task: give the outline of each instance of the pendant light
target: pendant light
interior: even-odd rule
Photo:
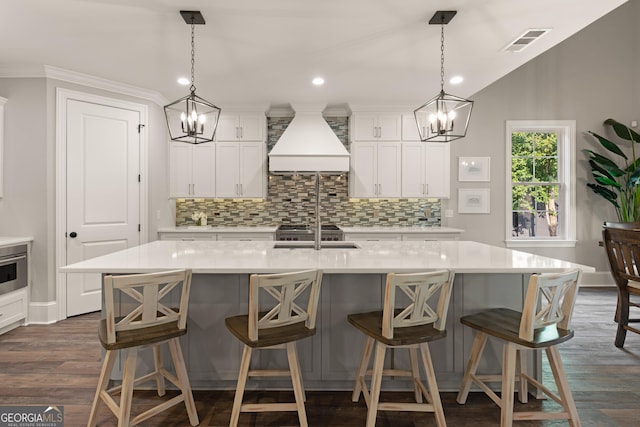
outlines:
[[[457,11],[437,11],[428,24],[439,24],[441,28],[441,68],[440,77],[441,89],[439,94],[414,111],[415,118],[420,136],[421,141],[438,142],[446,142],[465,137],[473,105],[473,101],[445,93],[444,88],[444,25],[449,23]]]
[[[186,23],[191,25],[191,79],[190,94],[164,107],[169,132],[171,140],[197,144],[213,141],[215,134],[221,109],[213,104],[196,95],[196,91],[194,75],[195,63],[195,24],[205,24],[205,20],[199,11],[179,11]]]

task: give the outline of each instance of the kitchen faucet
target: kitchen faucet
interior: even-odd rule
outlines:
[[[321,230],[320,207],[320,173],[318,170],[315,175],[315,190],[316,194],[315,209],[315,217],[316,215],[315,222],[316,230],[314,242],[314,250],[320,250],[321,246]]]

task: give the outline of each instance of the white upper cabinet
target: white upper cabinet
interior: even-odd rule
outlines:
[[[404,142],[402,146],[402,197],[417,197],[450,198],[450,145],[446,143]]]
[[[402,141],[420,141],[420,135],[418,131],[418,125],[414,115],[411,111],[411,113],[402,113]],[[427,126],[426,119],[421,118],[420,125],[423,129],[422,128],[423,135],[425,131],[425,126]]]
[[[213,167],[215,163],[215,147],[213,142],[194,145],[182,142],[171,141],[170,144],[170,197],[174,198],[215,197],[215,173]]]
[[[351,147],[350,196],[364,198],[401,198],[401,142],[352,142]]]
[[[215,137],[216,141],[264,141],[266,133],[266,118],[264,113],[255,113],[247,112],[239,113],[235,112],[229,113],[221,112]]]
[[[351,117],[351,141],[401,141],[402,124],[401,114],[397,113],[353,113]]]
[[[266,147],[264,142],[218,142],[215,144],[216,150],[216,162],[215,166],[216,182],[216,197],[223,198],[264,198],[266,193]]]

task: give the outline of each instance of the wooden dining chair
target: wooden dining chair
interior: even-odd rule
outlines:
[[[559,353],[557,345],[572,338],[575,333],[569,328],[577,292],[580,270],[574,270],[563,273],[551,273],[531,276],[524,301],[522,312],[504,308],[495,308],[464,316],[460,320],[462,324],[475,330],[476,334],[457,398],[457,403],[464,404],[473,382],[501,408],[501,427],[511,426],[514,420],[568,419],[570,425],[575,427],[580,426],[580,421]],[[532,385],[562,406],[562,411],[556,412],[543,411],[513,412],[515,381],[519,382],[518,394],[520,402],[526,403],[528,399],[528,383]],[[557,394],[552,391],[527,373],[526,350],[545,349],[548,361],[558,390]],[[477,375],[477,369],[489,336],[499,339],[503,342],[502,375]],[[501,393],[499,397],[487,384],[493,382],[501,382]]]
[[[315,327],[318,302],[323,272],[316,270],[308,270],[278,274],[250,275],[248,314],[225,318],[225,324],[229,331],[244,344],[244,347],[230,422],[230,426],[237,426],[241,412],[266,412],[297,411],[300,425],[304,427],[308,426],[305,407],[305,397],[296,343],[299,340],[315,335],[316,331]],[[296,403],[243,403],[243,396],[248,377],[278,377],[286,376],[291,377]],[[254,349],[286,349],[289,369],[250,369],[251,359]],[[305,307],[301,306],[301,299],[309,297]]]
[[[191,426],[199,425],[199,421],[181,348],[179,338],[187,333],[187,316],[192,273],[189,269],[164,272],[113,276],[105,275],[103,280],[105,318],[101,320],[99,327],[99,339],[106,352],[88,423],[89,427],[96,426],[98,405],[102,400],[118,419],[118,427],[134,426],[171,407],[184,401]],[[165,379],[172,382],[181,392],[171,399],[164,399],[157,405],[131,418],[132,402],[135,385],[149,381],[155,381],[159,397],[165,395]],[[136,369],[139,348],[152,347],[155,371],[136,378]],[[122,350],[123,369],[121,385],[107,389],[119,350]],[[175,375],[164,368],[160,345],[165,343],[168,347],[175,371]],[[168,302],[178,300],[177,308],[172,308]],[[119,405],[112,397],[120,392]],[[119,307],[114,303],[120,299]]]
[[[603,228],[603,239],[606,250],[611,272],[617,287],[618,295],[617,306],[614,319],[618,326],[615,341],[615,346],[621,348],[625,345],[627,330],[639,334],[639,329],[628,324],[640,322],[640,317],[630,318],[630,308],[640,308],[637,298],[634,302],[631,297],[639,298],[640,290],[640,223],[625,223],[605,222]]]
[[[353,314],[347,316],[349,323],[365,334],[366,339],[355,381],[352,400],[357,403],[362,392],[368,408],[366,427],[374,427],[378,410],[434,412],[437,426],[446,426],[443,408],[440,398],[428,343],[446,337],[445,326],[453,282],[454,274],[448,270],[422,273],[402,274],[388,273],[386,279],[385,294],[382,311]],[[407,376],[412,379],[415,402],[380,402],[382,376]],[[406,348],[409,352],[410,369],[384,369],[384,361],[387,348]],[[421,380],[418,362],[418,348],[426,375],[427,387]],[[374,343],[376,348],[373,369],[368,369]],[[367,389],[366,378],[371,375],[371,391]],[[407,302],[401,306],[401,300]],[[423,397],[428,401],[423,403]]]

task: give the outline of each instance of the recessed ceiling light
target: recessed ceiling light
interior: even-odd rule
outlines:
[[[451,77],[449,81],[450,83],[456,85],[462,83],[464,80],[465,79],[461,76],[457,75],[452,77]]]
[[[316,77],[312,80],[312,84],[318,86],[320,86],[324,84],[325,82],[324,78],[320,77]]]
[[[185,86],[189,84],[190,82],[190,80],[189,79],[184,77],[179,77],[177,81],[180,85],[184,85]]]

